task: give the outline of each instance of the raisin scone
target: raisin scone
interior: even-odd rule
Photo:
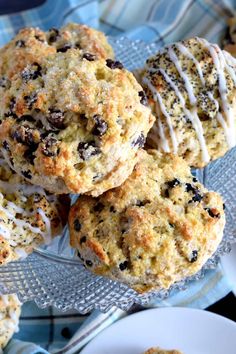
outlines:
[[[64,52],[72,48],[76,48],[89,58],[113,58],[114,56],[113,51],[104,34],[87,26],[73,23],[70,23],[60,29],[53,28],[46,32],[43,31],[38,28],[22,28],[17,35],[8,43],[4,47],[0,49],[0,87],[4,89],[8,87],[10,83],[9,82],[15,74],[23,70],[26,65],[35,63],[35,64],[40,70],[40,64],[43,58],[54,54],[57,52]]]
[[[212,44],[201,38],[196,37],[169,45],[164,48],[154,56],[148,59],[142,74],[141,80],[156,119],[153,127],[148,136],[148,145],[161,151],[174,153],[183,157],[191,167],[201,168],[207,165],[210,161],[222,156],[236,144],[236,61],[230,54],[220,49],[216,44]]]
[[[183,353],[177,350],[165,350],[158,347],[153,347],[149,349],[142,354],[183,354]]]
[[[88,58],[76,50],[71,49],[65,53],[58,53],[44,60],[41,64],[40,69],[34,64],[25,68],[11,83],[11,87],[2,94],[0,113],[2,120],[0,127],[0,135],[1,147],[4,157],[12,168],[20,175],[23,171],[27,171],[25,178],[32,183],[43,187],[53,193],[90,193],[96,196],[111,188],[120,185],[132,171],[135,163],[138,149],[144,145],[146,136],[154,121],[150,108],[147,107],[144,92],[132,74],[123,68],[121,63],[111,60]]]
[[[228,24],[226,35],[223,41],[224,50],[228,51],[233,57],[236,57],[236,16],[232,17],[230,17],[227,22]]]
[[[87,268],[99,275],[103,275],[125,283],[139,292],[144,292],[152,289],[169,288],[171,284],[197,272],[214,252],[222,239],[225,222],[222,199],[219,194],[207,190],[193,177],[187,164],[182,158],[172,154],[162,154],[155,150],[146,151],[140,150],[138,162],[129,178],[119,187],[108,191],[98,198],[87,196],[81,196],[71,209],[69,215],[69,222],[71,246],[78,249],[78,254]]]
[[[10,295],[1,295],[0,298],[0,353],[4,353],[2,351],[9,341],[13,335],[14,333],[18,331],[19,320],[21,309],[21,305],[19,301],[17,296],[14,294]]]
[[[46,192],[40,187],[28,183],[20,176],[10,169],[6,162],[0,158],[0,266],[12,261],[25,257],[41,244],[49,244],[52,237],[60,234],[65,223],[69,204],[66,199],[61,199]],[[22,175],[27,175],[27,171],[22,171]]]

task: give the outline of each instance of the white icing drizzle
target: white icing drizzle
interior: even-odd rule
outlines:
[[[217,45],[213,45],[202,39],[196,38],[199,42],[204,44],[211,56],[216,69],[219,80],[219,90],[226,121],[224,117],[219,111],[219,105],[211,92],[207,92],[210,99],[215,103],[218,112],[216,118],[224,130],[227,142],[230,148],[236,145],[234,122],[234,114],[232,108],[229,103],[227,97],[227,85],[224,70],[226,70],[236,86],[236,76],[235,71],[236,65],[236,61],[231,55],[224,51],[221,51]],[[173,48],[170,46],[166,48],[170,59],[174,64],[180,76],[183,80],[186,90],[188,94],[190,103],[193,106],[191,110],[187,109],[185,100],[179,89],[171,77],[167,74],[163,68],[153,68],[147,66],[147,71],[150,73],[155,73],[159,71],[170,86],[174,90],[176,95],[179,99],[185,114],[191,122],[196,132],[201,148],[202,156],[202,160],[206,163],[210,161],[210,157],[207,150],[202,123],[197,114],[197,99],[195,96],[193,87],[186,73],[182,69],[181,64]],[[143,82],[149,89],[152,92],[154,100],[159,103],[160,109],[165,117],[171,135],[174,153],[176,153],[178,148],[177,139],[171,122],[171,118],[165,108],[160,95],[147,77],[143,77]],[[200,63],[187,47],[180,42],[175,44],[180,53],[192,60],[195,65],[202,84],[205,87],[205,81],[202,69]],[[168,141],[163,133],[164,132],[163,128],[159,123],[160,120],[157,120],[159,132],[159,136],[164,140],[164,144],[167,148]]]
[[[235,136],[234,117],[232,109],[228,102],[227,95],[227,86],[225,77],[224,73],[225,65],[225,59],[223,62],[222,58],[223,56],[219,56],[220,48],[217,46],[212,45],[204,39],[199,40],[205,45],[209,52],[212,58],[214,64],[216,68],[218,77],[219,85],[219,91],[223,107],[224,112],[227,120],[227,125],[229,129],[228,132],[230,133],[228,136],[226,135],[228,145],[231,149],[235,145],[236,141]],[[231,75],[229,71],[228,70],[229,75]]]
[[[1,298],[3,302],[4,306],[8,306],[9,304],[9,296],[7,295],[1,295]]]
[[[48,244],[50,243],[51,239],[51,226],[49,218],[47,217],[44,211],[40,208],[37,209],[38,212],[41,216],[45,224],[46,231],[43,234],[45,243]]]
[[[14,250],[17,255],[22,259],[26,258],[28,255],[26,251],[22,248],[18,247],[17,246]]]

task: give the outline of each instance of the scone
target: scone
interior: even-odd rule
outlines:
[[[12,261],[25,257],[41,244],[46,244],[50,243],[52,237],[60,234],[65,223],[66,215],[68,208],[65,201],[61,201],[58,197],[51,195],[38,186],[31,185],[25,181],[23,177],[18,176],[15,172],[11,170],[5,161],[1,158],[0,163],[0,266]],[[28,171],[22,171],[22,175],[27,175]]]
[[[96,196],[111,188],[120,185],[132,171],[135,163],[138,149],[144,145],[146,136],[154,121],[151,111],[146,105],[145,97],[141,87],[132,74],[125,70],[118,61],[89,58],[79,51],[71,49],[65,53],[58,53],[44,60],[39,67],[34,64],[25,68],[20,74],[11,81],[11,87],[2,94],[0,112],[2,123],[0,127],[0,138],[1,146],[4,157],[12,168],[20,175],[24,171],[28,171],[25,178],[34,184],[39,185],[51,192],[58,193],[90,193]]]
[[[9,81],[14,75],[22,70],[26,65],[35,63],[40,64],[43,58],[54,54],[57,52],[64,52],[72,48],[76,48],[84,53],[85,56],[93,58],[113,58],[114,56],[113,51],[104,34],[87,26],[73,23],[70,23],[59,30],[54,28],[53,28],[46,32],[43,31],[38,28],[22,28],[19,32],[10,42],[0,49],[0,87],[5,88],[9,86]]]
[[[148,137],[148,145],[161,151],[173,153],[183,157],[191,167],[201,168],[207,165],[210,161],[222,156],[236,144],[236,61],[230,54],[222,50],[215,44],[210,44],[204,39],[196,37],[169,45],[147,60],[142,76],[142,83],[152,110],[156,117],[156,121]]]
[[[15,332],[19,331],[18,330],[19,319],[21,310],[21,306],[19,301],[16,295],[12,294],[13,295],[4,295],[0,296],[0,353],[2,353],[2,351],[9,341]]]
[[[139,292],[144,292],[152,289],[169,288],[171,284],[197,272],[215,251],[222,238],[225,221],[222,199],[219,194],[207,191],[191,174],[190,169],[182,158],[171,154],[162,154],[156,150],[144,151],[140,150],[139,159],[132,174],[120,187],[110,190],[98,198],[93,198],[89,196],[81,196],[71,209],[69,215],[69,222],[71,246],[77,248],[84,265],[98,275],[103,275],[125,283]]]
[[[165,350],[158,347],[152,348],[151,348],[144,352],[143,354],[183,354],[183,353],[177,350]]]
[[[226,36],[223,42],[224,48],[224,50],[228,51],[232,56],[236,57],[236,16],[232,17],[230,17],[227,22],[228,22],[228,26],[226,34]]]

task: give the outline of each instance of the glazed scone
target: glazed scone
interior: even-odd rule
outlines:
[[[236,57],[236,16],[232,17],[230,17],[227,22],[228,22],[228,26],[226,36],[223,42],[224,48],[224,50],[228,51],[232,56]]]
[[[84,55],[88,57],[105,58],[113,58],[114,56],[113,51],[104,34],[87,26],[73,23],[70,23],[59,30],[54,28],[46,32],[43,31],[38,28],[22,28],[17,35],[8,43],[4,47],[0,49],[0,87],[4,89],[9,86],[9,81],[14,75],[22,70],[26,65],[34,63],[40,64],[43,58],[54,54],[57,52],[64,52],[71,48],[76,48],[84,53]]]
[[[21,310],[21,305],[16,295],[12,294],[13,295],[1,295],[0,298],[0,353],[4,353],[2,351],[5,347],[15,332],[19,331],[18,330],[19,319]]]
[[[222,239],[225,222],[222,199],[219,194],[207,191],[191,174],[190,169],[182,158],[171,154],[162,154],[155,150],[146,151],[140,150],[139,155],[139,160],[129,178],[119,187],[108,191],[97,199],[89,196],[81,196],[71,209],[69,215],[70,242],[72,247],[78,249],[79,255],[87,268],[99,275],[103,275],[125,283],[139,292],[144,292],[152,289],[169,288],[171,284],[197,272],[214,252]]]
[[[150,108],[145,105],[144,94],[141,87],[132,74],[125,70],[119,62],[110,60],[92,60],[76,50],[71,49],[65,53],[59,53],[46,59],[41,63],[40,70],[34,65],[26,67],[11,83],[11,87],[0,98],[1,103],[0,114],[3,120],[0,126],[0,138],[2,151],[5,158],[13,169],[19,174],[27,170],[27,179],[32,183],[41,186],[54,193],[90,193],[94,195],[98,195],[109,189],[119,185],[128,177],[134,166],[138,149],[144,145],[146,136],[154,121]]]
[[[210,44],[206,40],[196,37],[169,45],[154,56],[148,59],[142,77],[142,83],[153,112],[156,117],[156,121],[148,137],[148,145],[161,151],[173,153],[183,157],[191,167],[201,168],[207,165],[210,161],[222,156],[236,144],[236,60],[228,53],[222,50],[215,44]]]
[[[29,184],[21,177],[11,170],[5,161],[1,158],[0,163],[0,266],[12,261],[25,257],[41,244],[49,244],[52,237],[60,234],[65,223],[66,215],[64,215],[68,210],[65,200],[60,201],[60,198],[49,194],[40,187]],[[27,175],[27,171],[22,171],[22,173]]]
[[[165,350],[158,347],[153,347],[149,349],[142,354],[183,354],[183,353],[177,350]]]

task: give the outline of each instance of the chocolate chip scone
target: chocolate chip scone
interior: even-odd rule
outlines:
[[[158,347],[153,347],[149,349],[142,354],[183,354],[183,353],[177,350],[165,350]]]
[[[0,126],[0,138],[3,155],[13,169],[19,174],[25,171],[25,178],[34,184],[39,185],[54,193],[90,193],[94,195],[98,195],[105,191],[122,183],[132,171],[135,163],[138,149],[144,145],[146,136],[154,121],[151,111],[146,105],[144,93],[132,74],[125,70],[120,62],[109,60],[95,60],[75,50],[71,50],[64,53],[58,53],[42,62],[40,68],[34,64],[25,68],[11,83],[11,87],[2,94],[0,113],[3,120]]]
[[[139,292],[144,292],[151,289],[168,288],[171,284],[197,272],[214,252],[222,239],[225,222],[222,199],[219,194],[207,191],[191,174],[190,169],[185,161],[176,155],[168,154],[162,154],[155,150],[145,151],[139,150],[139,160],[129,178],[119,187],[109,191],[98,198],[87,196],[81,196],[71,209],[69,215],[70,238],[72,247],[77,248],[80,256],[86,267],[97,274],[102,275],[124,282]]]
[[[0,87],[4,89],[9,86],[9,81],[14,75],[22,70],[26,65],[35,63],[38,68],[43,58],[54,54],[57,52],[64,52],[72,48],[75,48],[83,52],[83,54],[89,58],[113,58],[114,56],[113,51],[104,34],[87,26],[73,23],[70,23],[60,29],[53,28],[46,32],[43,31],[38,28],[22,28],[19,32],[10,42],[0,49]]]
[[[21,307],[20,303],[16,295],[12,294],[13,295],[4,295],[0,296],[0,353],[2,353],[2,351],[5,347],[13,335],[14,333],[18,331],[19,317],[20,317]]]
[[[156,121],[148,137],[148,145],[161,151],[172,152],[181,156],[187,161],[190,166],[200,168],[205,166],[212,160],[222,156],[236,144],[236,62],[230,54],[222,50],[215,44],[211,44],[203,39],[196,37],[169,45],[147,60],[141,79],[151,107],[156,117]]]
[[[60,234],[65,223],[67,215],[68,207],[66,200],[63,200],[46,192],[40,187],[29,184],[21,177],[11,170],[5,161],[1,158],[0,163],[0,266],[23,257],[25,257],[41,244],[46,244],[50,243],[52,237]],[[27,171],[22,171],[22,175],[27,175]]]

